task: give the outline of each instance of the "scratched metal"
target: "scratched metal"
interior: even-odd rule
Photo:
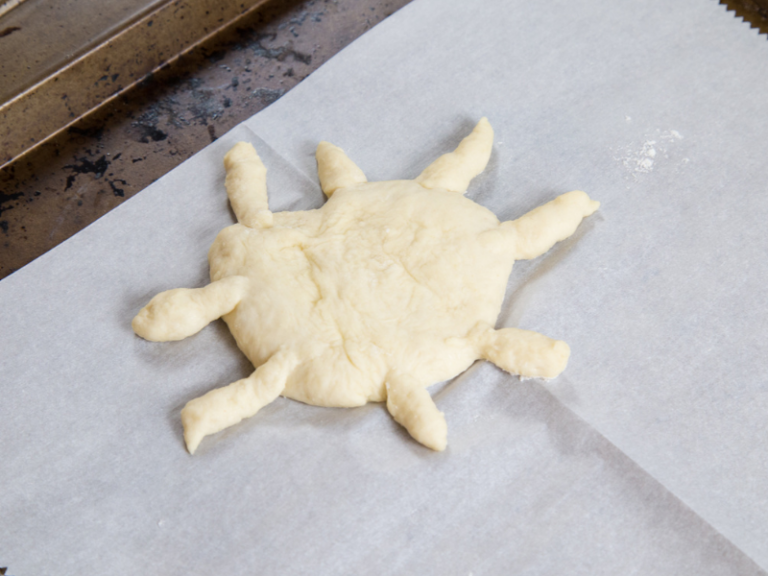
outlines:
[[[86,34],[87,42],[62,42],[59,37],[78,16],[87,22],[94,7],[87,2],[77,2],[69,7],[78,8],[61,23],[50,23],[46,17],[40,25],[35,18],[27,22],[17,18],[17,26],[10,26],[11,36],[0,38],[0,63],[19,63],[29,69],[30,78],[11,78],[0,94],[7,93],[13,95],[0,104],[0,169],[51,138],[119,95],[130,90],[146,76],[173,63],[178,57],[228,28],[237,26],[268,0],[241,0],[237,3],[214,0],[162,0],[154,5],[95,34]],[[46,58],[34,49],[41,44],[61,46],[61,55],[56,59]],[[41,0],[31,6],[45,16],[50,16],[51,0]],[[99,4],[99,12],[108,12],[116,0]],[[9,68],[12,73],[15,66],[0,64],[0,76]],[[51,40],[40,41],[47,33],[55,31],[59,34],[50,33]],[[24,84],[37,77],[41,79],[31,85]],[[92,32],[95,24],[84,27]]]
[[[5,102],[28,87],[69,63],[75,56],[92,47],[102,38],[119,29],[144,11],[160,4],[163,0],[28,0],[0,18],[0,76],[4,80],[0,85],[0,104]]]

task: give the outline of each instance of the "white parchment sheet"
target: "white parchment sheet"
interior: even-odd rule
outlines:
[[[354,43],[282,99],[62,245],[0,283],[0,563],[11,574],[308,574],[763,574],[768,565],[768,449],[765,444],[768,409],[767,291],[768,205],[764,166],[768,153],[768,43],[712,0],[640,1],[455,2],[416,0]],[[343,147],[372,180],[413,177],[434,157],[452,148],[483,114],[490,118],[497,140],[489,167],[467,194],[506,220],[571,189],[585,189],[603,205],[574,236],[540,259],[516,264],[499,324],[537,330],[570,343],[573,357],[564,375],[550,382],[522,381],[482,362],[433,393],[449,424],[449,449],[438,455],[417,444],[376,404],[349,410],[316,408],[280,398],[252,419],[204,441],[193,458],[184,451],[178,412],[189,399],[252,371],[220,321],[181,343],[148,343],[132,334],[129,320],[152,295],[164,289],[207,283],[206,251],[219,229],[233,222],[223,187],[222,155],[238,139],[253,142],[268,168],[272,210],[317,208],[323,201],[315,176],[313,149],[322,138]]]

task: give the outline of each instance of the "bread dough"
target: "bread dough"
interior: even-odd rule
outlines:
[[[216,318],[223,317],[242,351],[257,368],[250,376],[189,401],[181,414],[187,448],[192,454],[204,437],[248,418],[280,395],[318,406],[351,407],[384,400],[390,413],[418,442],[437,451],[446,448],[447,423],[425,388],[460,374],[477,359],[487,359],[508,372],[526,377],[554,378],[565,368],[570,352],[566,343],[516,328],[494,329],[514,260],[536,258],[573,233],[581,221],[600,206],[581,191],[569,192],[513,221],[500,223],[493,213],[463,196],[471,179],[485,168],[492,150],[493,130],[484,117],[454,152],[441,156],[414,180],[368,182],[363,172],[337,147],[321,141],[316,153],[320,183],[329,200],[318,210],[273,213],[268,210],[265,168],[251,144],[238,142],[225,157],[227,194],[239,222],[222,230],[208,253],[212,282],[204,288],[171,290],[155,296],[134,318],[132,326],[137,335],[152,341],[178,340],[194,334]]]

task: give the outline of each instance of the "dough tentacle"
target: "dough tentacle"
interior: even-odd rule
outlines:
[[[493,142],[493,131],[487,119],[483,117],[468,136],[464,138],[453,152],[442,155],[421,172],[415,181],[429,189],[441,188],[447,190],[462,193],[466,192],[471,180],[484,170],[490,158]]]
[[[147,340],[159,342],[180,340],[197,333],[214,320],[232,311],[246,294],[249,283],[248,277],[240,276],[231,276],[211,283],[203,288],[191,289],[184,288],[169,290],[156,295],[133,319],[132,328],[136,334]]]
[[[269,210],[266,177],[267,170],[252,145],[246,142],[239,142],[225,155],[224,162],[226,173],[225,185],[230,203],[239,223],[252,228],[269,227],[271,223],[271,214]]]
[[[406,428],[412,437],[423,445],[436,451],[441,451],[445,449],[447,442],[447,426],[443,413],[439,411],[426,388],[419,382],[412,377],[391,372],[388,376],[386,381],[387,395],[387,408],[394,420]]]
[[[551,201],[532,210],[516,220],[503,222],[500,228],[514,238],[514,260],[533,259],[547,252],[554,244],[571,236],[584,218],[594,213],[601,203],[590,199],[588,195],[581,191],[573,191],[561,195]]]
[[[318,175],[322,190],[329,199],[336,190],[368,182],[367,178],[361,169],[346,155],[342,149],[326,141],[322,141],[317,145],[316,156]]]
[[[509,373],[524,377],[553,378],[557,376],[566,368],[570,353],[570,348],[565,342],[552,339],[536,332],[514,328],[506,328],[495,330],[487,325],[479,325],[470,335],[480,358],[488,360]]]
[[[184,430],[184,436],[188,451],[193,454],[203,438],[208,435],[218,432],[256,414],[260,409],[275,400],[285,388],[286,381],[299,362],[295,352],[288,350],[280,350],[249,376],[223,387],[212,390],[202,396],[188,402],[181,412],[181,419]]]

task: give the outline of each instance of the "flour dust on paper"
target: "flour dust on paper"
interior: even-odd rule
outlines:
[[[328,200],[319,210],[272,213],[268,207],[265,167],[251,144],[239,142],[225,157],[226,189],[238,223],[221,230],[209,252],[211,283],[202,288],[169,290],[155,296],[131,323],[137,335],[152,341],[180,340],[194,334],[216,318],[224,318],[239,347],[257,369],[249,376],[190,401],[180,413],[187,447],[193,454],[202,439],[252,416],[280,395],[318,406],[351,407],[383,401],[393,418],[421,444],[438,451],[447,447],[447,424],[426,388],[456,376],[478,359],[487,359],[508,372],[526,377],[555,378],[566,366],[570,352],[568,345],[537,333],[516,328],[494,329],[514,260],[536,258],[573,233],[583,218],[592,214],[600,205],[581,191],[568,192],[512,221],[500,222],[492,212],[463,196],[473,178],[485,169],[493,147],[493,129],[484,117],[454,151],[439,157],[414,180],[368,182],[364,174],[340,148],[322,141],[316,151],[319,180]]]
[[[677,130],[656,130],[652,136],[646,138],[644,142],[627,146],[616,159],[621,162],[628,176],[636,178],[640,175],[652,172],[661,160],[668,160],[672,146],[684,138]],[[631,117],[626,116],[627,123],[631,123]],[[685,158],[680,162],[687,163],[689,159]]]

